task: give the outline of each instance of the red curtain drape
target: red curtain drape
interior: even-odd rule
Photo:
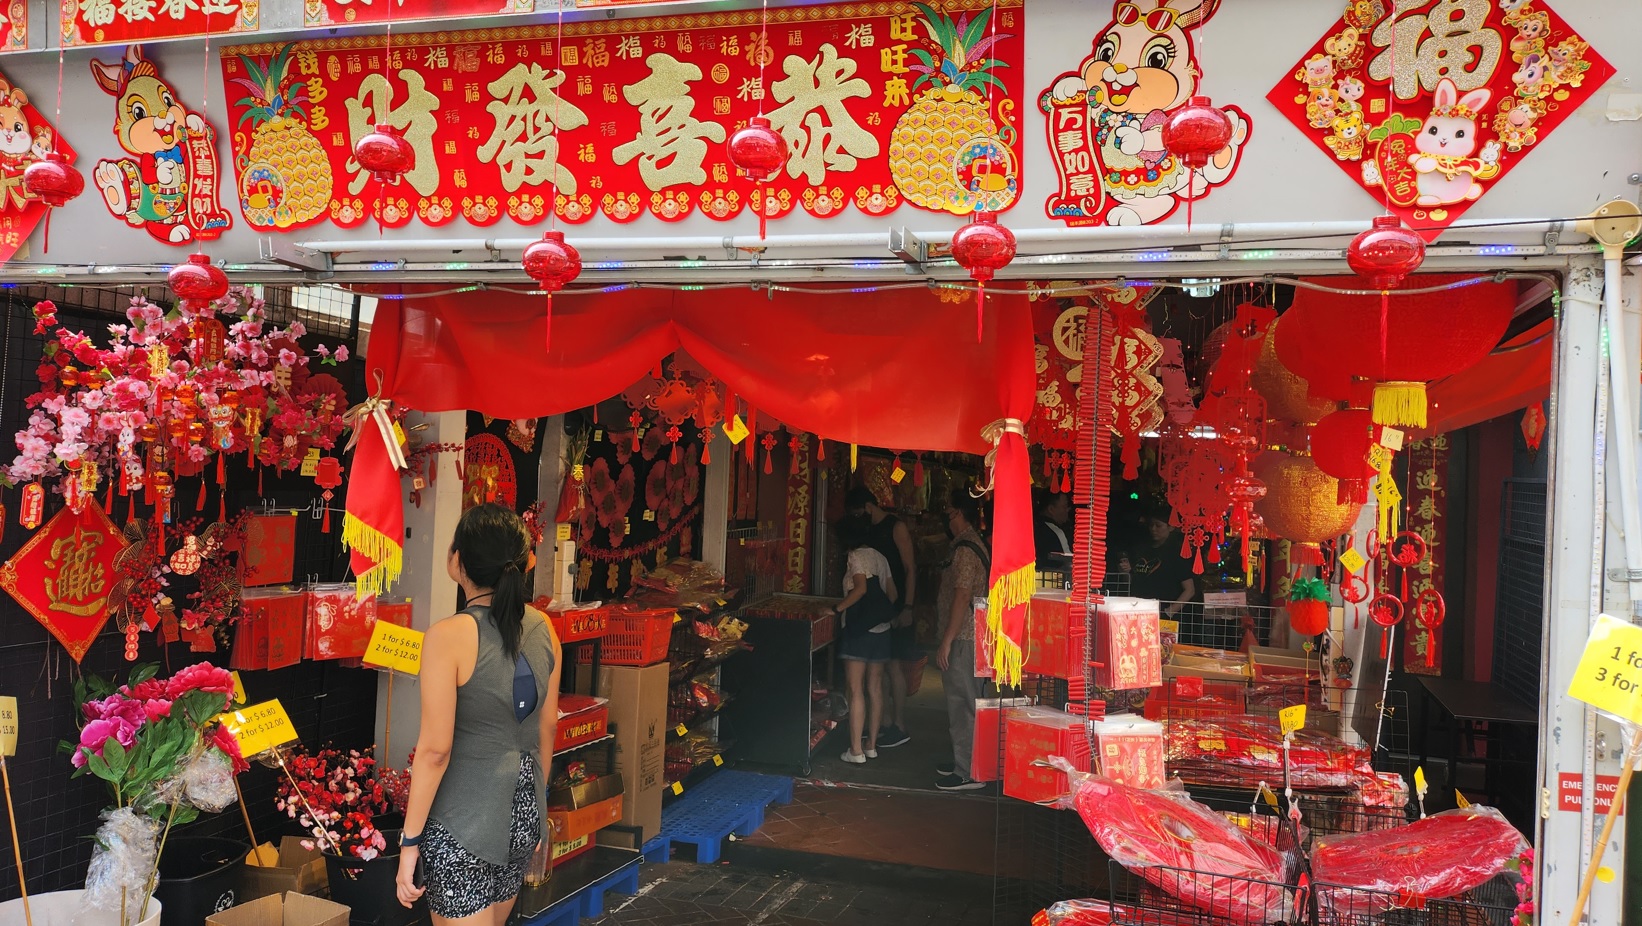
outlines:
[[[1428,392],[1430,407],[1429,434],[1450,432],[1525,408],[1549,397],[1555,335],[1553,321],[1548,320],[1516,336],[1471,368],[1430,385]]]
[[[682,350],[751,406],[793,428],[833,441],[907,450],[995,453],[991,619],[1000,631],[998,666],[1007,673],[1018,668],[1033,567],[1028,453],[1022,430],[1035,402],[1036,376],[1031,309],[1024,296],[989,293],[983,339],[974,338],[974,302],[943,302],[927,289],[862,292],[840,287],[823,293],[760,292],[747,289],[684,291],[639,289],[555,298],[551,346],[545,350],[547,305],[544,297],[498,292],[426,295],[432,288],[406,287],[400,299],[383,293],[370,333],[367,382],[380,383],[381,397],[420,411],[474,410],[500,418],[542,417],[588,406],[620,393],[673,351]],[[349,508],[353,511],[358,484],[350,485]]]

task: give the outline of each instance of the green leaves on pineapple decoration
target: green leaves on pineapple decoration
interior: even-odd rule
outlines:
[[[1327,602],[1331,599],[1327,583],[1319,578],[1296,579],[1287,598],[1291,601],[1312,601]]]

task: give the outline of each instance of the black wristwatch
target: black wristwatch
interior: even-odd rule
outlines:
[[[409,836],[402,832],[399,844],[402,847],[416,847],[420,845],[424,837],[423,835]]]

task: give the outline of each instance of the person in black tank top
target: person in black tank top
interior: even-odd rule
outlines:
[[[885,674],[889,691],[885,701],[893,707],[889,717],[890,723],[878,731],[877,745],[881,748],[890,748],[910,742],[910,737],[905,731],[905,707],[908,683],[907,668],[919,659],[913,613],[916,596],[916,565],[911,534],[905,522],[884,510],[869,488],[857,485],[846,495],[846,510],[849,516],[863,518],[869,522],[869,544],[886,558],[897,590],[896,603],[899,614],[891,630],[891,652],[894,662]]]

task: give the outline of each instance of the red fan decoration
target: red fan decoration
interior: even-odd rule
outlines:
[[[229,289],[229,282],[224,272],[212,263],[208,257],[200,252],[189,256],[188,261],[173,266],[168,275],[168,283],[180,301],[196,310],[225,296]]]
[[[361,168],[371,173],[373,179],[385,185],[397,185],[403,176],[415,168],[415,150],[398,129],[386,124],[376,124],[371,132],[361,137],[354,147],[354,156]]]
[[[544,348],[549,347],[551,340],[551,325],[552,295],[577,278],[582,268],[579,252],[565,240],[563,233],[555,229],[545,231],[542,239],[531,244],[525,248],[522,258],[523,269],[547,294],[547,332],[544,338]]]
[[[996,213],[978,212],[971,222],[961,227],[954,235],[951,242],[951,253],[958,264],[970,273],[971,278],[977,282],[977,342],[981,339],[984,321],[985,284],[993,278],[996,271],[1007,266],[1016,256],[1016,242],[1012,232],[996,222]]]
[[[1427,900],[1453,897],[1479,887],[1501,873],[1528,846],[1520,833],[1495,808],[1474,806],[1439,813],[1405,826],[1346,836],[1318,836],[1311,860],[1313,881],[1331,886],[1319,889],[1318,900],[1327,907],[1349,911],[1353,917],[1376,918],[1392,905],[1417,907]]]

